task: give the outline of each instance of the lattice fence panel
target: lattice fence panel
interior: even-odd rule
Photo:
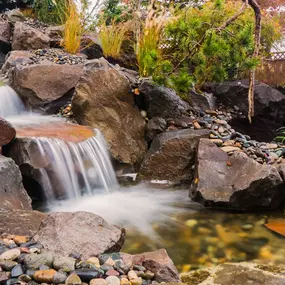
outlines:
[[[269,59],[274,61],[281,60],[285,60],[285,52],[275,52],[270,54],[272,55],[269,57]]]

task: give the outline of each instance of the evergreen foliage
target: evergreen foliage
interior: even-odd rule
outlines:
[[[259,58],[252,58],[254,43],[254,16],[252,10],[248,9],[239,17],[235,21],[225,28],[221,28],[226,21],[236,13],[240,8],[240,2],[234,1],[214,0],[216,1],[210,1],[199,7],[190,7],[180,8],[173,12],[173,16],[165,27],[165,33],[164,37],[160,39],[160,43],[169,46],[164,52],[156,53],[163,55],[159,58],[156,58],[156,66],[162,65],[168,61],[168,72],[161,73],[161,68],[158,68],[160,74],[157,78],[156,72],[153,71],[154,79],[158,78],[160,84],[163,80],[166,85],[173,87],[180,92],[185,92],[190,89],[192,83],[200,85],[207,81],[212,81],[219,82],[225,80],[232,80],[236,79],[249,70],[257,66],[259,62]],[[262,54],[265,55],[270,49],[274,41],[280,39],[280,27],[270,18],[266,18],[263,22],[262,45]],[[172,66],[170,69],[169,62]]]

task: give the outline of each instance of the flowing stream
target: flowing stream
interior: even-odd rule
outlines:
[[[189,201],[187,190],[161,189],[155,189],[146,184],[123,188],[118,185],[115,173],[111,163],[106,143],[100,131],[94,130],[94,136],[80,142],[64,140],[57,136],[53,137],[41,135],[38,131],[36,136],[29,137],[33,141],[40,156],[35,159],[45,159],[49,161],[48,165],[40,169],[43,183],[43,191],[48,203],[49,211],[88,211],[100,215],[110,223],[116,224],[127,228],[127,239],[123,250],[130,253],[134,253],[153,250],[165,247],[180,271],[187,271],[205,266],[212,266],[228,261],[232,262],[259,259],[270,262],[285,264],[285,257],[284,238],[275,234],[263,226],[270,218],[283,217],[280,213],[268,215],[254,214],[231,214],[204,210]],[[27,111],[18,95],[9,86],[2,86],[0,90],[0,115],[12,123],[16,128],[18,132],[27,127],[39,126],[40,130],[64,122],[61,118],[32,113]],[[64,199],[58,199],[59,191]]]

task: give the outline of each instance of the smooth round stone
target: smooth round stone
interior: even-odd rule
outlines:
[[[100,262],[98,258],[96,257],[90,257],[87,261],[86,259],[86,263],[92,264],[99,268],[100,266]]]
[[[50,267],[45,265],[41,265],[39,268],[39,270],[46,270],[50,269]]]
[[[145,275],[144,271],[140,271],[137,273],[138,277],[140,277],[144,279],[146,279],[145,276]]]
[[[109,285],[120,285],[120,279],[116,276],[108,276],[106,279],[106,280],[108,284]]]
[[[5,282],[9,279],[7,274],[5,273],[7,272],[0,272],[0,284],[5,284]]]
[[[134,270],[130,270],[127,275],[129,279],[129,280],[138,278],[138,277],[135,271]]]
[[[61,270],[65,272],[70,272],[75,270],[75,259],[71,257],[55,257],[53,263],[53,267],[57,270]]]
[[[33,277],[34,273],[35,275],[36,270],[27,270],[26,273],[28,276]]]
[[[53,278],[53,284],[64,284],[67,278],[67,276],[63,273],[59,272],[56,272],[56,273]]]
[[[104,274],[107,276],[118,276],[121,274],[119,272],[113,269],[109,270]]]
[[[53,283],[53,279],[55,275],[57,272],[53,269],[49,269],[47,270],[40,270],[36,271],[33,277],[37,282],[44,283]]]
[[[37,254],[27,254],[24,258],[24,264],[27,269],[31,269],[36,270],[42,265],[45,265],[51,268],[53,263],[54,258],[52,253],[46,252],[45,253]]]
[[[72,274],[68,276],[65,282],[66,285],[81,285],[82,282],[80,278],[77,274],[73,273]]]
[[[109,258],[113,260],[114,261],[121,260],[121,258],[120,253],[110,253],[108,254],[103,254],[99,255],[100,264],[104,264]]]
[[[131,282],[126,278],[122,278],[120,281],[120,285],[131,285]]]
[[[105,279],[99,278],[97,279],[92,279],[89,284],[90,285],[108,285],[108,283]]]
[[[104,275],[104,271],[98,268],[96,269],[78,269],[73,272],[78,275],[83,282],[85,282],[89,283],[91,279],[100,278]]]
[[[150,280],[152,280],[154,278],[155,274],[149,270],[148,269],[145,273],[145,279]]]
[[[21,253],[20,249],[18,248],[13,248],[15,249],[11,249],[4,252],[0,255],[0,260],[14,260],[18,258]]]
[[[132,285],[142,285],[143,281],[141,277],[137,277],[139,278],[131,279],[130,281]]]
[[[109,270],[113,269],[113,267],[108,265],[103,265],[99,268],[105,272],[107,272]]]
[[[20,281],[16,278],[10,278],[12,279],[8,279],[5,284],[8,285],[13,285],[18,283]]]
[[[0,261],[0,267],[6,271],[11,271],[18,263],[14,261],[8,260],[4,261]]]
[[[23,274],[24,274],[24,270],[22,266],[22,265],[19,264],[17,265],[12,269],[11,273],[11,277],[14,278],[14,277],[16,278]]]
[[[14,242],[18,245],[20,245],[29,241],[29,238],[26,236],[15,236],[13,240],[14,240]]]
[[[146,269],[144,266],[140,265],[135,265],[133,266],[134,270],[141,271],[145,271]]]
[[[19,281],[27,283],[31,281],[32,280],[30,276],[26,274],[24,274],[18,277],[18,279]]]

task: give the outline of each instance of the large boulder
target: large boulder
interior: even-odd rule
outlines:
[[[230,263],[222,264],[216,267],[212,268],[208,268],[187,273],[183,273],[181,277],[183,284],[192,285],[192,284],[199,285],[285,285],[285,277],[283,273],[285,269],[284,266],[265,265],[246,262],[240,263]]]
[[[269,209],[276,209],[282,205],[285,198],[284,183],[275,166],[269,165],[261,165],[241,151],[236,151],[231,157],[208,139],[201,139],[199,143],[197,158],[195,179],[192,184],[190,193],[193,200],[198,202],[207,207],[218,208],[226,208],[240,210]]]
[[[32,58],[31,60],[32,53],[28,51],[11,51],[7,56],[7,57],[2,67],[2,72],[5,73],[7,72],[14,67],[19,64],[20,65],[27,65],[33,63]]]
[[[16,131],[12,125],[7,121],[4,119],[0,117],[0,147],[9,143],[14,139],[16,135]]]
[[[110,225],[101,217],[91,213],[85,212],[76,212],[72,213],[53,213],[47,216],[42,222],[39,231],[33,238],[42,245],[46,250],[65,256],[67,256],[72,253],[76,252],[80,253],[83,259],[87,259],[90,257],[97,256],[100,254],[110,252],[115,252],[120,250],[124,242],[125,234],[124,230],[112,225]]]
[[[16,22],[14,28],[12,43],[12,49],[15,50],[27,50],[40,49],[49,48],[50,44],[50,38],[45,34],[39,30],[36,29],[30,26],[20,22]]]
[[[74,116],[78,123],[90,126],[94,128],[98,128],[103,134],[109,145],[111,153],[116,160],[128,164],[135,164],[142,161],[146,148],[146,143],[144,140],[144,135],[145,123],[134,103],[134,99],[130,91],[127,79],[117,70],[112,67],[105,59],[95,59],[86,64],[83,75],[80,79],[75,89],[75,93],[72,103]]]
[[[256,81],[255,86],[254,98],[254,102],[255,116],[263,116],[277,122],[284,123],[285,107],[285,95],[279,91],[266,84]],[[207,90],[212,92],[217,98],[217,103],[221,103],[225,106],[231,108],[234,106],[238,107],[240,112],[247,115],[248,109],[248,95],[249,85],[248,80],[242,80],[240,81],[232,81],[224,82],[220,84],[208,84],[206,87]]]
[[[152,252],[148,252],[140,254],[133,255],[122,253],[121,254],[123,260],[127,265],[131,266],[134,264],[141,264],[147,269],[153,272],[155,276],[154,280],[159,283],[164,282],[180,282],[180,278],[177,270],[173,262],[168,255],[165,249],[161,249]]]
[[[67,64],[61,65],[50,62],[41,62],[43,63],[27,65],[16,64],[11,77],[10,84],[13,88],[22,98],[26,105],[31,109],[37,109],[42,108],[49,113],[53,113],[54,112],[67,101],[70,100],[74,88],[78,82],[83,70],[84,65],[82,64],[71,65]]]
[[[148,152],[141,166],[139,174],[142,179],[148,179],[169,180],[175,182],[191,182],[194,173],[193,168],[195,161],[196,150],[200,138],[208,137],[210,131],[206,130],[200,130],[184,129],[186,130],[171,131],[165,132],[159,135],[154,139]]]
[[[157,117],[168,118],[178,118],[187,113],[190,108],[189,104],[185,102],[178,96],[174,90],[161,86],[159,86],[151,82],[145,81],[139,87],[139,92],[143,95],[144,99],[145,108],[147,112],[149,118]]]
[[[0,234],[4,233],[8,233],[14,235],[24,235],[33,236],[38,230],[40,226],[41,222],[47,215],[39,211],[23,210],[11,210],[9,211],[0,211]]]
[[[0,17],[0,52],[5,52],[5,53],[9,51],[10,50],[10,46],[11,30],[9,22],[5,20]]]
[[[14,209],[31,210],[31,200],[23,186],[22,181],[22,177],[20,171],[18,167],[12,159],[0,155],[0,198],[1,196],[0,203],[0,210],[9,210]]]

